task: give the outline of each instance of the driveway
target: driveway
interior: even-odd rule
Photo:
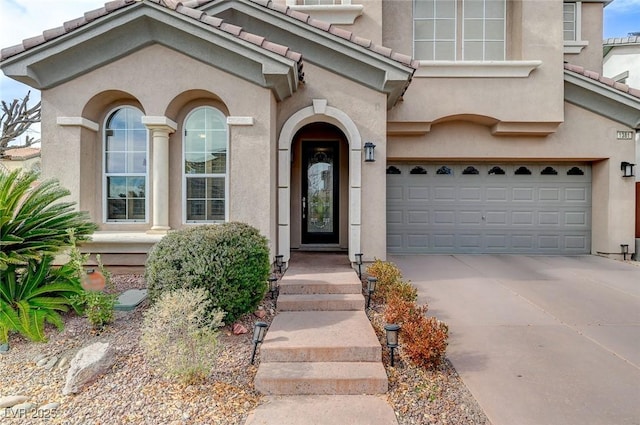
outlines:
[[[429,304],[429,313],[448,323],[450,328],[448,355],[461,377],[494,425],[615,425],[640,424],[640,266],[595,256],[559,257],[537,256],[480,255],[389,256],[419,290],[419,302]]]

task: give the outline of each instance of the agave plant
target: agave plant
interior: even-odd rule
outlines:
[[[87,213],[73,210],[73,202],[59,202],[71,192],[61,187],[55,180],[49,180],[36,185],[37,174],[15,171],[10,173],[0,173],[0,343],[7,341],[9,331],[16,331],[33,340],[45,340],[43,331],[45,320],[60,327],[62,322],[57,312],[68,310],[70,303],[69,298],[81,290],[76,265],[69,264],[57,269],[51,267],[53,256],[65,248],[73,245],[73,240],[83,241],[97,228],[90,220]]]

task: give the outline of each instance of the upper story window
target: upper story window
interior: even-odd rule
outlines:
[[[563,32],[565,41],[576,41],[576,27],[577,23],[576,8],[576,3],[563,3]]]
[[[577,54],[581,52],[584,47],[588,45],[588,41],[581,40],[582,3],[579,1],[567,1],[563,3],[563,28],[564,50],[564,54]]]
[[[414,57],[421,60],[462,61],[501,61],[505,59],[506,7],[506,0],[414,0]]]
[[[218,109],[206,106],[197,108],[191,112],[185,120],[183,146],[183,165],[184,221],[189,222],[223,222],[227,220],[228,198],[227,158],[228,142],[228,131],[225,115]]]
[[[104,146],[104,170],[105,216],[107,222],[142,222],[147,221],[147,214],[148,142],[147,129],[142,123],[142,112],[135,108],[128,106],[117,109],[108,116],[105,127]]]

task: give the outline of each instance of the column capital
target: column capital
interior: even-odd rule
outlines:
[[[169,133],[175,132],[177,128],[177,123],[170,119],[164,116],[142,116],[142,122],[148,129],[153,130],[163,130]]]

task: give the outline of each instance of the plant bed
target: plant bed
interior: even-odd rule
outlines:
[[[262,320],[251,314],[243,315],[236,321],[244,325],[249,332],[241,335],[233,335],[230,324],[220,329],[219,338],[220,345],[214,369],[204,383],[196,385],[184,385],[164,379],[148,366],[139,343],[144,311],[148,308],[148,300],[131,312],[116,312],[114,322],[108,325],[98,334],[93,331],[87,319],[73,314],[64,314],[65,329],[61,332],[47,326],[48,343],[33,343],[13,333],[10,337],[10,351],[0,357],[0,368],[3,372],[0,387],[0,397],[23,394],[39,407],[54,402],[60,403],[59,407],[49,412],[51,417],[38,419],[27,413],[30,423],[66,424],[107,423],[180,423],[243,424],[248,413],[261,403],[263,397],[253,388],[253,380],[259,364],[259,354],[254,365],[250,365],[253,324],[257,321],[272,322],[272,302],[268,294],[261,304],[267,314]],[[116,363],[108,373],[76,395],[62,396],[69,363],[78,350],[96,341],[111,341],[116,349]],[[128,289],[142,289],[147,287],[141,275],[113,275],[113,287],[108,290],[118,294]],[[50,369],[35,363],[43,357],[47,359],[57,357],[59,361]],[[63,357],[66,363],[60,368]]]

